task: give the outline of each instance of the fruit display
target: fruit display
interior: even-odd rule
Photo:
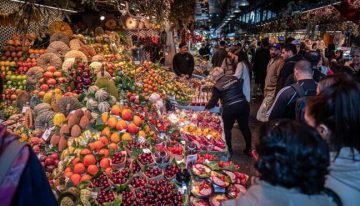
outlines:
[[[34,48],[28,44],[19,44],[20,38],[16,36],[4,46],[0,63],[0,74],[4,79],[3,102],[0,106],[0,115],[9,132],[19,135],[19,141],[28,143],[37,155],[42,165],[60,205],[201,205],[219,205],[221,201],[237,197],[243,191],[247,176],[239,172],[237,166],[227,161],[223,161],[227,154],[221,119],[216,114],[183,110],[168,112],[166,108],[168,98],[184,105],[189,105],[192,99],[202,96],[196,88],[205,88],[209,82],[192,79],[180,78],[160,66],[149,61],[145,61],[140,65],[134,65],[129,54],[130,46],[120,45],[118,33],[96,30],[95,36],[85,36],[81,34],[74,34],[68,24],[57,22],[51,26],[50,44],[45,48]]]
[[[226,152],[226,144],[225,144],[223,131],[221,119],[218,115],[208,112],[195,112],[179,110],[168,115],[168,119],[179,127],[182,138],[187,141],[192,143],[196,146],[195,150],[204,151],[208,151],[224,153]]]
[[[51,66],[47,67],[45,72],[43,74],[43,78],[39,80],[40,86],[40,90],[44,92],[46,92],[50,89],[54,89],[59,85],[60,85],[65,82],[65,79],[61,71],[57,71],[57,68],[54,66]]]
[[[65,89],[69,92],[74,92],[78,94],[80,94],[84,91],[85,91],[92,85],[95,80],[94,74],[91,71],[90,67],[86,65],[81,62],[75,62],[71,67],[67,68],[67,73],[66,82],[67,80],[69,86]]]

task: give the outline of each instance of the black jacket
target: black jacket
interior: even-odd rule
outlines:
[[[270,117],[269,115],[269,120],[286,118],[291,119],[295,119],[295,107],[296,101],[299,97],[300,96],[296,93],[295,89],[290,86],[287,86],[280,90],[276,97],[276,98],[273,105],[270,109],[269,111]],[[316,94],[316,89],[317,85],[316,83],[313,79],[310,79],[306,80],[301,80],[297,82],[302,87],[306,94],[306,96],[312,96]]]
[[[217,50],[214,54],[212,58],[212,63],[213,67],[221,67],[222,64],[224,59],[227,57],[227,53],[225,49],[223,48],[221,48]]]
[[[260,49],[256,50],[255,55],[253,59],[254,64],[252,69],[254,73],[255,77],[255,82],[263,84],[265,81],[266,76],[267,66],[270,60],[270,53],[268,48],[258,48]]]
[[[302,59],[302,56],[300,55],[296,55],[292,57],[285,60],[285,63],[282,69],[281,69],[277,83],[276,92],[276,94],[283,88],[288,84],[288,85],[293,83],[295,82],[289,82],[289,76],[290,76],[294,73],[294,69],[296,62]]]
[[[175,73],[179,76],[183,74],[191,76],[194,70],[194,60],[193,56],[189,53],[186,53],[184,54],[179,53],[175,55],[173,59],[173,69]]]
[[[217,81],[213,89],[211,98],[206,106],[206,109],[210,109],[216,106],[216,105],[219,100],[220,99],[223,106],[229,106],[242,101],[246,101],[245,95],[243,93],[243,81],[236,78],[235,76],[226,75],[217,80]]]

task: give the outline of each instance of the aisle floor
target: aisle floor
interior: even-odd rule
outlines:
[[[237,125],[235,125],[232,131],[232,141],[234,153],[231,158],[232,161],[240,166],[240,170],[243,172],[252,176],[255,175],[255,167],[254,169],[255,160],[243,154],[243,149],[245,149],[245,143],[242,135]],[[256,114],[260,105],[262,100],[260,99],[254,99],[256,100],[252,100],[251,105],[250,124],[250,128],[252,133],[252,139],[253,147],[256,145],[258,137],[258,129],[261,124],[260,122],[256,120]]]

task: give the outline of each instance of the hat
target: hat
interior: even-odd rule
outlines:
[[[273,44],[272,45],[271,43],[270,48],[274,47],[273,48],[281,50],[279,49],[281,49],[281,45],[276,43]]]

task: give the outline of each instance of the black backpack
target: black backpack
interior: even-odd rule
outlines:
[[[316,91],[312,90],[309,90],[305,91],[299,84],[295,83],[296,84],[292,84],[291,86],[295,91],[298,95],[300,97],[296,99],[295,106],[295,120],[301,122],[305,122],[304,116],[306,104],[309,97],[314,96],[316,95]]]

